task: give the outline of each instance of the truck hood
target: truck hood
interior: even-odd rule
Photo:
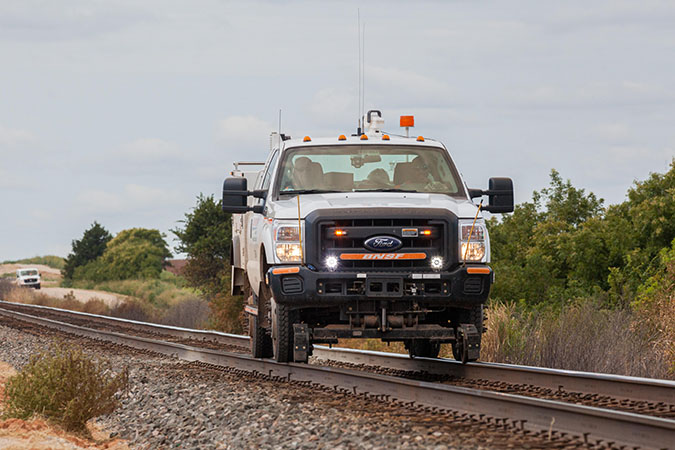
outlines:
[[[327,193],[325,194],[308,194],[300,196],[301,218],[305,217],[314,210],[323,209],[352,208],[356,209],[369,208],[384,208],[388,207],[397,208],[422,209],[435,208],[446,209],[452,212],[459,218],[475,218],[477,207],[474,203],[464,199],[457,199],[441,194],[413,193]],[[279,219],[297,219],[298,215],[297,196],[292,198],[275,201],[273,207],[274,211],[273,217]]]

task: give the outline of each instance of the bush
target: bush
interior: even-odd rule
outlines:
[[[95,417],[113,412],[119,405],[118,393],[127,391],[128,385],[128,368],[123,369],[119,374],[112,373],[112,364],[106,360],[93,360],[80,349],[61,345],[55,345],[49,349],[32,356],[29,363],[17,374],[7,381],[5,389],[5,416],[26,419],[35,414],[40,414],[58,423],[68,430],[84,432],[86,422]]]

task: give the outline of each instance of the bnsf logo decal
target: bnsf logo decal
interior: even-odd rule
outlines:
[[[413,259],[426,259],[426,253],[366,253],[362,254],[352,253],[343,253],[340,255],[340,259],[345,260],[390,260]]]

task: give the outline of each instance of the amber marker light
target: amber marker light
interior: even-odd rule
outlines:
[[[389,135],[386,135],[386,134],[382,136],[382,140],[389,141],[390,139]]]
[[[422,233],[421,234],[425,236],[429,236],[433,233],[432,232],[431,230],[424,230],[420,232]]]
[[[425,140],[423,136],[418,136],[416,140],[419,142],[424,142]]]
[[[309,136],[305,136],[303,139],[303,142],[311,142],[311,138]]]
[[[360,140],[368,140],[368,136],[364,134],[365,135],[361,135]]]
[[[344,141],[346,140],[346,136],[344,135],[340,135],[338,138],[339,141]]]
[[[490,274],[490,268],[488,267],[467,267],[467,273],[470,274]]]
[[[272,270],[272,273],[276,275],[283,274],[290,274],[299,273],[300,269],[299,267],[279,267],[281,268],[276,268]]]
[[[339,237],[348,235],[346,234],[348,233],[344,230],[335,230],[334,234]]]
[[[400,127],[414,127],[414,116],[400,116]]]

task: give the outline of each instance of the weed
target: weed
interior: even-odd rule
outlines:
[[[19,373],[8,380],[5,389],[5,416],[26,419],[35,414],[39,414],[58,423],[68,430],[84,432],[86,422],[92,418],[113,412],[119,404],[119,392],[126,392],[128,385],[128,367],[115,374],[109,361],[100,359],[96,360],[91,358],[78,348],[60,344],[32,356],[29,362]]]

